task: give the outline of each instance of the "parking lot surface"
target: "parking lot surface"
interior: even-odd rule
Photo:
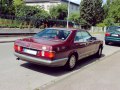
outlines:
[[[120,59],[117,58],[120,58],[120,52],[119,52],[117,53],[116,53],[112,55],[111,56],[104,59],[93,64],[89,65],[84,69],[78,70],[80,71],[60,81],[55,83],[55,84],[43,89],[41,88],[42,89],[38,88],[41,90],[58,90],[56,89],[63,90],[120,90],[120,84],[119,86],[120,78]]]
[[[87,70],[86,67],[89,68],[93,68],[94,66],[93,64],[98,64],[99,59],[93,58],[95,57],[88,58],[83,60],[83,62],[78,63],[77,67],[74,71],[70,72],[65,71],[64,69],[60,67],[61,68],[53,68],[45,67],[28,63],[23,61],[17,61],[15,55],[14,57],[14,52],[13,47],[14,43],[0,43],[0,78],[0,90],[33,90],[37,88],[39,88],[48,84],[51,83],[58,81],[78,72],[83,72],[81,71]],[[103,54],[101,59],[108,57],[112,55],[120,50],[120,47],[118,46],[108,46],[104,45]],[[98,38],[103,39],[104,39],[104,36],[102,35],[97,35]],[[101,64],[96,67],[99,68],[100,68],[104,66],[104,63],[101,63]],[[116,63],[117,64],[119,62],[119,58],[115,58],[118,60]],[[83,76],[86,76],[86,73],[82,73]],[[109,62],[109,60],[107,60],[106,63]],[[81,79],[81,83],[82,81],[84,79]],[[102,69],[101,72],[102,74]],[[91,66],[93,65],[93,67]],[[114,70],[113,68],[112,70]],[[96,74],[95,72],[94,74]],[[89,78],[91,78],[90,76]],[[115,88],[114,90],[116,90]],[[109,64],[108,65],[109,67]],[[118,67],[117,68],[118,70]],[[114,71],[113,72],[114,74]],[[88,75],[89,77],[89,74]]]

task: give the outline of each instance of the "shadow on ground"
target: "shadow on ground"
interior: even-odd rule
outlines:
[[[120,43],[109,43],[108,46],[111,46],[120,47]]]
[[[61,76],[71,72],[73,71],[68,71],[64,69],[66,68],[62,67],[50,67],[42,66],[30,63],[25,63],[20,65],[23,67],[31,70],[35,70],[34,71],[46,74],[53,76],[57,76],[55,77],[60,76]],[[77,62],[77,66],[76,66],[75,70],[81,69],[81,68],[94,62],[100,60],[99,58],[95,58],[94,56],[90,56],[90,57],[83,59]],[[106,55],[102,55],[102,57],[101,58],[105,56]]]

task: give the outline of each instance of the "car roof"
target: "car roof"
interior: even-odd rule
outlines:
[[[74,31],[80,30],[81,31],[86,31],[86,30],[74,28],[59,28],[55,27],[57,28],[45,28],[48,29],[54,29],[61,30]]]
[[[120,27],[120,26],[108,26],[111,27]]]

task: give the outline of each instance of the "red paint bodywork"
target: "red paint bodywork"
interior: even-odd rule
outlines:
[[[15,50],[15,52],[26,55],[32,57],[41,58],[47,60],[55,60],[65,58],[69,58],[70,55],[74,53],[77,53],[78,57],[76,58],[80,59],[83,58],[87,56],[89,56],[89,54],[84,56],[82,56],[83,54],[81,53],[84,53],[85,51],[85,53],[90,51],[91,50],[97,50],[93,52],[96,53],[99,48],[100,45],[103,45],[103,42],[99,40],[96,40],[85,43],[83,42],[74,42],[74,40],[76,33],[79,30],[75,29],[69,29],[70,32],[71,30],[71,32],[67,39],[65,40],[52,40],[40,39],[32,37],[28,38],[27,38],[16,40],[14,44],[20,46],[24,48],[26,48],[30,49],[35,50],[39,53],[39,51],[43,51],[42,48],[44,45],[46,48],[46,50],[44,51],[54,52],[55,54],[54,58],[47,58],[43,56],[33,55],[22,52],[24,51],[20,51],[20,52]]]

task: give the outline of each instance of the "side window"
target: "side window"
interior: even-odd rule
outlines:
[[[76,34],[74,41],[77,42],[83,42],[84,41],[82,35],[80,31],[79,30]]]
[[[81,32],[81,33],[83,37],[85,43],[87,41],[91,38],[91,36],[88,32],[84,31]]]

